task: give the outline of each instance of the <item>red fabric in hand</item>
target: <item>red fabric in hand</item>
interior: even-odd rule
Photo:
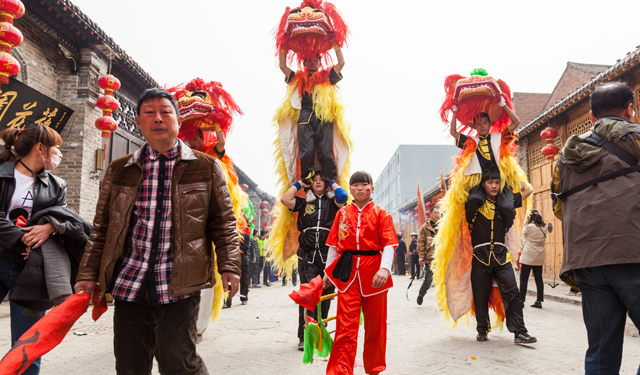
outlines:
[[[318,275],[312,280],[307,284],[301,284],[300,289],[289,294],[289,296],[293,301],[302,306],[311,311],[315,310],[320,300],[322,294],[323,288],[323,282],[321,276]]]

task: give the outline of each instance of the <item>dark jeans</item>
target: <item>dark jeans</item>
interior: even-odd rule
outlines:
[[[300,280],[301,284],[308,283],[317,276],[324,276],[325,263],[323,259],[326,261],[327,251],[321,252],[316,252],[311,250],[298,249],[298,271],[300,275]],[[317,308],[312,311],[308,311],[303,307],[299,305],[299,318],[297,336],[302,339],[304,335],[304,326],[306,322],[305,314],[317,321]],[[321,310],[322,318],[326,320],[330,308],[331,300],[326,300],[321,303]],[[333,293],[335,290],[335,286],[331,285],[331,287],[324,289],[322,295],[327,295]]]
[[[534,275],[536,285],[537,293],[537,301],[544,302],[544,282],[542,276],[542,266],[533,266],[522,264],[520,272],[520,293],[521,299],[524,304],[526,298],[528,283],[529,275],[532,270]]]
[[[499,288],[505,311],[507,328],[511,332],[527,332],[523,319],[523,304],[520,298],[519,292],[512,266],[510,262],[500,266],[492,256],[488,267],[479,261],[474,256],[472,260],[471,280],[477,324],[477,331],[486,333],[490,331],[490,323],[488,309],[488,304],[493,282],[495,280]]]
[[[10,304],[11,344],[14,345],[17,340],[41,318],[32,317],[23,315],[24,308],[11,302]],[[6,259],[0,258],[0,302],[5,298],[8,293],[12,292],[15,285],[16,280],[23,268],[23,265]],[[28,375],[35,375],[39,374],[41,359],[39,358],[21,374]]]
[[[423,296],[426,295],[428,290],[431,286],[433,278],[433,274],[430,268],[430,264],[425,264],[425,275],[424,280],[421,287],[420,286],[419,294]]]
[[[247,301],[248,299],[249,287],[250,282],[249,273],[249,265],[241,265],[240,289],[240,293],[239,293],[241,302],[242,301]]]
[[[403,254],[401,254],[396,256],[397,269],[398,275],[404,275],[406,274],[405,263],[405,255]]]
[[[208,375],[208,371],[204,363],[196,351],[196,322],[200,298],[199,294],[178,302],[153,306],[147,290],[141,302],[127,302],[116,300],[114,310],[114,352],[116,360],[116,370],[118,375],[138,375],[151,374],[154,356],[158,362],[158,367],[160,374]]]
[[[255,274],[255,283],[256,285],[260,284],[260,277],[262,273],[263,275],[263,270],[265,266],[265,256],[264,258],[263,256],[258,258],[258,262],[257,267]],[[267,284],[265,283],[264,283],[265,285]]]
[[[265,256],[265,263],[263,269],[263,285],[267,285],[271,283],[271,276],[272,270],[271,272],[272,263],[267,261]]]
[[[251,273],[250,271],[251,284],[254,285],[260,284],[259,283],[260,267],[259,260],[257,260],[256,263],[250,263]]]
[[[410,257],[410,261],[411,277],[414,278],[419,278],[420,276],[420,267],[418,259],[414,259],[413,257]]]
[[[620,368],[623,349],[623,339],[627,313],[637,328],[640,329],[640,263],[603,266],[574,270],[575,277],[582,292],[582,301],[583,317],[587,331],[589,345],[585,358],[585,375],[618,374]]]

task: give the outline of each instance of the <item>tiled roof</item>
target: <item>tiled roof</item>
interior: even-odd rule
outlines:
[[[611,81],[640,64],[640,47],[632,52],[629,52],[623,59],[619,59],[616,64],[597,74],[588,81],[563,97],[528,123],[517,130],[516,131],[517,135],[521,137],[525,136],[543,125],[550,119],[567,110],[574,105],[588,97],[598,85]],[[581,66],[587,64],[577,64]]]
[[[548,100],[551,94],[547,93],[527,93],[515,92],[513,95],[513,104],[516,112],[522,124],[526,124],[532,120],[543,111]]]
[[[575,90],[594,77],[594,76],[610,67],[606,65],[585,64],[568,62],[564,72],[558,81],[547,102],[544,109],[548,109],[561,99]]]

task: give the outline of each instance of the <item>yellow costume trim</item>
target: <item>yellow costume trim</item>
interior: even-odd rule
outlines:
[[[285,206],[278,202],[272,212],[274,223],[268,239],[268,260],[285,275],[289,275],[293,267],[297,268],[297,257],[291,257],[298,249],[296,220],[297,216],[291,213]],[[327,82],[316,84],[313,89],[312,98],[314,105],[314,110],[318,119],[323,122],[333,123],[334,129],[334,145],[336,139],[340,139],[346,143],[350,151],[353,149],[353,142],[349,135],[350,126],[344,117],[344,106],[334,86]],[[280,124],[287,122],[297,124],[301,110],[293,108],[291,102],[291,97],[298,88],[296,84],[290,84],[285,96],[273,119],[276,130],[276,139],[273,144],[275,149],[274,156],[274,162],[281,196],[291,187],[286,165],[281,147],[279,134]],[[336,182],[348,192],[350,173],[350,152],[349,152],[342,168],[338,169],[339,175]],[[300,178],[299,163],[296,177]]]
[[[439,205],[442,217],[438,223],[439,230],[434,239],[434,260],[431,265],[435,287],[435,298],[444,319],[454,328],[462,318],[469,324],[472,307],[472,298],[470,282],[470,268],[471,262],[470,243],[465,247],[463,241],[470,241],[464,210],[469,190],[481,183],[481,174],[464,175],[464,171],[468,166],[475,152],[467,147],[458,161],[458,165],[453,171],[449,189]],[[519,165],[517,160],[507,145],[502,145],[500,153],[501,190],[507,185],[515,191],[519,193],[521,182],[530,187],[525,174]],[[525,214],[531,204],[531,199],[527,198],[523,203],[523,207],[516,210],[516,217],[511,231],[514,238],[510,239],[509,244],[518,243],[520,236]],[[501,330],[503,316],[493,320]],[[446,274],[461,276],[458,280],[449,280]],[[459,259],[462,254],[470,259]],[[450,311],[450,307],[455,307],[455,311]],[[447,287],[454,289],[447,291]]]

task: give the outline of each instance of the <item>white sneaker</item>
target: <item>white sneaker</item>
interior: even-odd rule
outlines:
[[[313,193],[311,189],[306,192],[306,202],[311,203],[315,201],[316,199],[315,194]]]

